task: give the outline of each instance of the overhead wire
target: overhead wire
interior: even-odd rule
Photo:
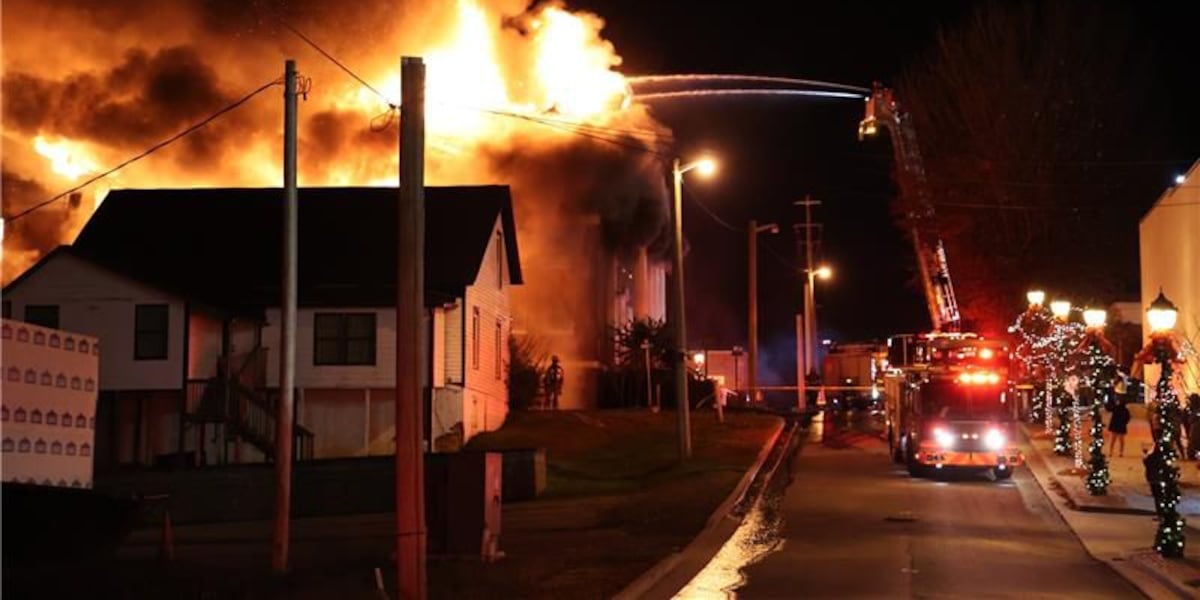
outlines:
[[[12,215],[4,218],[7,222],[12,223],[56,201],[69,196],[114,173],[201,129],[223,115],[241,106],[259,94],[274,86],[282,84],[282,79],[275,79],[266,83],[230,104],[211,114],[202,120],[171,136],[151,146],[130,158],[107,170],[94,176],[79,184],[48,199],[26,208]]]

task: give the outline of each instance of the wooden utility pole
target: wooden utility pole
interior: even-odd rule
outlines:
[[[420,57],[403,57],[401,65],[402,102],[400,112],[400,175],[396,334],[395,453],[396,543],[398,597],[407,600],[423,600],[426,596],[426,532],[424,502],[424,479],[423,376],[425,347],[423,342],[424,302],[424,226],[425,66]]]
[[[282,296],[281,312],[279,400],[276,413],[275,465],[276,495],[272,558],[272,569],[279,574],[288,570],[290,526],[290,497],[292,470],[293,411],[295,373],[295,342],[297,295],[297,239],[298,211],[297,172],[297,82],[295,61],[290,59],[285,62],[284,174]]]
[[[748,262],[748,304],[749,308],[748,339],[748,390],[750,402],[754,402],[756,398],[755,394],[757,383],[758,335],[757,290],[757,245],[758,225],[756,220],[751,220],[748,229],[748,249],[749,253]]]
[[[803,224],[805,251],[805,269],[803,275],[803,303],[802,324],[798,329],[802,329],[803,336],[798,336],[797,343],[798,351],[802,350],[801,356],[803,357],[798,375],[798,408],[802,413],[806,408],[806,398],[807,376],[816,367],[815,360],[816,332],[814,301],[815,301],[814,288],[815,273],[813,262],[813,233],[816,226],[812,222],[811,207],[821,203],[806,195],[804,199],[793,204],[804,207],[805,219]]]

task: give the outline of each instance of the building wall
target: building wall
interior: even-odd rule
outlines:
[[[104,349],[99,365],[101,390],[150,390],[177,389],[182,388],[184,307],[182,300],[164,292],[115,274],[66,253],[57,253],[6,294],[5,300],[11,302],[13,318],[23,319],[25,306],[29,304],[51,304],[59,306],[59,328],[98,338]],[[139,304],[168,304],[169,310],[168,357],[164,360],[134,360],[134,340],[135,306]]]
[[[1180,309],[1175,333],[1200,348],[1200,161],[1190,169],[1183,184],[1169,188],[1140,222],[1141,303],[1144,311],[1161,290]],[[1192,356],[1182,370],[1185,393],[1200,393],[1200,357]],[[1148,368],[1146,375],[1148,384],[1157,379],[1157,373]],[[1149,324],[1143,320],[1143,334],[1148,340]]]
[[[336,389],[394,388],[396,337],[394,309],[372,308],[323,307],[319,308],[300,308],[297,312],[296,341],[296,386],[303,388]],[[341,365],[314,365],[314,317],[315,313],[372,313],[376,315],[375,364],[359,366]],[[269,308],[266,312],[267,324],[262,331],[262,343],[272,361],[267,368],[267,379],[269,387],[278,387],[279,375],[278,363],[281,313],[278,308]]]
[[[462,415],[464,443],[479,432],[493,430],[502,425],[507,415],[507,391],[508,337],[511,331],[512,315],[508,291],[510,286],[500,219],[496,220],[491,240],[474,284],[467,288],[463,307],[466,316],[465,379]],[[477,333],[474,324],[476,310],[479,320]]]
[[[56,329],[45,328],[3,319],[0,353],[0,416],[2,436],[3,480],[67,487],[92,487],[99,352],[96,338]]]

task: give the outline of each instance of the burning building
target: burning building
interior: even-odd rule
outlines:
[[[600,35],[604,22],[596,15],[571,11],[561,3],[500,0],[338,3],[296,2],[213,3],[196,0],[146,8],[146,1],[126,0],[97,4],[83,0],[5,3],[3,18],[3,202],[7,222],[2,279],[7,284],[57,244],[70,242],[111,188],[274,186],[281,181],[282,107],[274,93],[243,95],[279,79],[283,59],[294,56],[310,85],[300,109],[300,184],[308,186],[395,185],[398,168],[395,104],[399,96],[399,56],[423,56],[428,64],[428,120],[427,183],[435,185],[505,184],[511,186],[526,272],[526,286],[514,296],[515,331],[540,339],[546,352],[561,355],[568,369],[563,406],[588,407],[594,397],[594,374],[611,358],[608,329],[635,316],[665,317],[666,250],[670,247],[665,171],[657,153],[672,142],[670,132],[630,98],[616,49]],[[14,217],[237,103],[205,127],[82,189],[81,194]],[[359,83],[294,32],[300,31],[368,84]]]

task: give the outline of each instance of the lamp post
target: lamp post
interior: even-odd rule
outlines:
[[[1067,404],[1067,398],[1073,397],[1065,391],[1067,359],[1068,352],[1073,349],[1069,343],[1070,332],[1068,323],[1072,304],[1068,300],[1057,299],[1050,302],[1050,310],[1055,319],[1052,330],[1055,342],[1051,359],[1053,367],[1047,381],[1047,391],[1050,404],[1057,408],[1059,422],[1055,434],[1054,451],[1060,455],[1068,455],[1071,449],[1069,412],[1070,408]],[[1045,422],[1046,430],[1052,429],[1053,419],[1051,411],[1047,409]]]
[[[675,346],[672,356],[675,380],[675,393],[677,404],[678,451],[680,460],[685,460],[691,458],[690,411],[688,395],[686,356],[687,347],[686,340],[685,284],[684,275],[682,239],[683,235],[682,220],[682,183],[684,174],[694,169],[702,175],[708,176],[715,172],[717,164],[711,159],[705,158],[684,164],[677,157],[672,164],[673,185],[674,246],[673,261],[675,288],[673,296],[676,322],[674,329]]]
[[[805,375],[817,368],[816,359],[816,334],[817,330],[815,308],[815,279],[827,280],[832,277],[832,268],[826,265],[822,265],[817,268],[807,270],[806,287],[804,297],[805,360]]]
[[[748,304],[749,308],[748,329],[748,344],[749,348],[748,367],[748,385],[751,401],[757,400],[756,393],[757,383],[758,333],[757,278],[757,235],[762,232],[779,233],[779,228],[777,224],[771,223],[759,226],[755,220],[751,220],[748,229]]]
[[[1154,452],[1159,458],[1148,463],[1152,468],[1153,488],[1159,521],[1154,547],[1163,557],[1178,558],[1184,556],[1185,536],[1183,519],[1177,511],[1180,499],[1178,457],[1175,440],[1179,436],[1177,414],[1179,402],[1173,384],[1174,369],[1180,362],[1177,341],[1173,332],[1178,314],[1177,308],[1168,300],[1160,288],[1160,293],[1147,309],[1147,320],[1151,328],[1150,341],[1134,360],[1144,363],[1151,359],[1160,365],[1161,371],[1156,387],[1155,408],[1158,412],[1160,427]]]
[[[1103,451],[1104,439],[1104,426],[1101,409],[1109,400],[1112,394],[1112,382],[1115,375],[1115,362],[1110,354],[1112,346],[1104,336],[1107,315],[1105,310],[1090,308],[1083,311],[1084,322],[1087,328],[1082,371],[1085,386],[1091,393],[1091,424],[1090,459],[1086,483],[1090,494],[1096,496],[1105,495],[1111,478],[1107,461]]]
[[[1042,290],[1035,288],[1025,293],[1028,304],[1026,311],[1018,318],[1016,326],[1020,339],[1017,352],[1027,382],[1031,387],[1029,414],[1031,421],[1035,422],[1049,411],[1050,398],[1044,382],[1047,368],[1045,346],[1045,337],[1048,331],[1044,306],[1046,294]]]

